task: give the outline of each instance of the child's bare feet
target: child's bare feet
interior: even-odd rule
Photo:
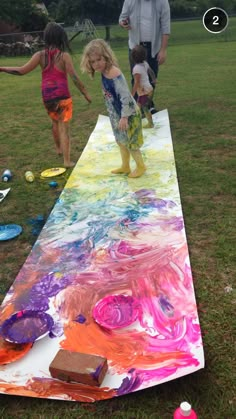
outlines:
[[[56,154],[60,156],[61,155],[63,154],[61,148],[57,146],[56,147]]]
[[[143,167],[138,167],[127,176],[130,178],[136,178],[142,176],[146,170],[146,166],[141,166]]]
[[[64,161],[64,167],[67,168],[71,168],[75,166],[75,162],[70,161],[72,162],[66,163]]]
[[[116,174],[129,174],[131,170],[130,167],[125,168],[121,167],[117,169],[113,169],[111,172],[111,173]]]
[[[144,127],[142,128],[147,129],[155,127],[154,126],[154,124],[148,123],[142,126]]]

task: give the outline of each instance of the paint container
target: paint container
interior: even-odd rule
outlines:
[[[193,419],[197,419],[197,415],[195,411],[192,409],[191,405],[187,402],[182,402],[179,407],[175,410],[173,417],[173,419],[186,419],[184,418]]]
[[[10,170],[8,169],[4,170],[4,171],[2,175],[2,180],[5,182],[7,182],[11,180],[12,178],[12,174]]]
[[[26,181],[31,183],[32,182],[33,182],[35,178],[33,173],[31,172],[33,171],[26,171],[25,173],[25,177]]]
[[[49,181],[49,186],[52,188],[56,188],[58,185],[59,184],[55,181],[51,181],[50,183]]]

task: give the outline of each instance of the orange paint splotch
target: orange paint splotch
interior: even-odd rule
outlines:
[[[0,382],[0,390],[6,394],[26,396],[30,397],[45,398],[52,398],[66,400],[70,401],[93,402],[97,400],[103,400],[111,398],[117,395],[116,394],[115,390],[104,387],[99,388],[85,385],[77,383],[67,383],[62,381],[51,379],[46,378],[46,379],[34,377],[24,385],[19,385],[3,382],[5,383]]]
[[[109,368],[114,369],[116,373],[120,374],[132,368],[142,369],[147,368],[153,369],[165,366],[171,367],[175,366],[182,365],[186,356],[184,352],[178,351],[152,352],[151,355],[148,349],[147,335],[145,332],[133,331],[121,333],[114,331],[107,331],[96,324],[93,320],[88,324],[80,324],[72,321],[64,330],[65,339],[60,344],[63,349],[89,354],[98,355],[104,357],[108,360]]]

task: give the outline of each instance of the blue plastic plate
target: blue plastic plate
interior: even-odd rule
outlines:
[[[21,234],[22,230],[22,228],[20,225],[14,224],[8,224],[6,225],[0,225],[0,241],[8,240],[14,238],[20,234]]]

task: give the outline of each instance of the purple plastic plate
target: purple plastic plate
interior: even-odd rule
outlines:
[[[48,314],[41,311],[27,310],[23,310],[14,314],[9,318],[5,320],[1,327],[1,333],[2,337],[8,341],[21,344],[33,342],[43,337],[48,334],[51,330],[54,324],[52,317]]]
[[[93,309],[93,317],[96,322],[100,325],[108,329],[116,329],[126,327],[128,326],[137,320],[141,312],[141,307],[137,299],[131,296],[123,295],[111,295],[105,297],[96,303]]]

